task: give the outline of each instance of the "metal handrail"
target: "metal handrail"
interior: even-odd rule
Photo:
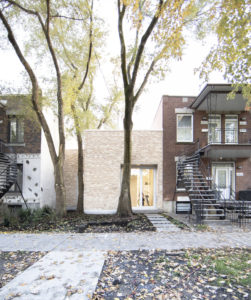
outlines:
[[[251,130],[247,128],[233,129],[228,129],[216,128],[212,129],[208,128],[208,136],[209,136],[213,137],[212,140],[208,139],[208,144],[235,144],[246,144],[250,145],[251,143]],[[225,139],[230,138],[229,141]],[[246,131],[241,131],[244,130]]]

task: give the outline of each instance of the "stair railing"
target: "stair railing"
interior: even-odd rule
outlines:
[[[2,182],[6,181],[5,185],[6,184],[7,186],[7,182],[14,183],[12,184],[16,183],[18,189],[24,202],[27,209],[28,209],[27,201],[25,199],[22,192],[20,187],[17,181],[17,155],[14,147],[10,146],[9,145],[8,147],[4,141],[0,139],[0,152],[8,161],[6,168],[0,173],[0,179]],[[12,178],[12,175],[13,177],[15,172],[16,174],[15,178]]]

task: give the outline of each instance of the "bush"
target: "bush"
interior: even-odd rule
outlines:
[[[0,224],[1,224],[6,227],[18,228],[22,228],[24,229],[27,227],[31,226],[35,226],[40,223],[46,219],[48,222],[56,219],[56,215],[54,211],[50,207],[46,206],[34,210],[28,209],[24,209],[22,208],[18,210],[13,210],[9,209],[7,205],[1,205],[0,208]]]
[[[20,210],[17,215],[19,223],[30,223],[32,219],[32,213],[31,209],[20,209]]]

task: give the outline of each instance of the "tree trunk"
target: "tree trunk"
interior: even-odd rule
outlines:
[[[56,211],[59,216],[63,216],[65,213],[65,202],[66,196],[64,183],[63,164],[64,160],[63,159],[59,157],[57,162],[55,166],[54,164],[55,185],[56,199]]]
[[[122,180],[121,191],[119,199],[118,208],[117,213],[119,217],[131,217],[132,215],[131,201],[130,188],[131,163],[131,133],[133,125],[132,120],[132,108],[131,101],[127,99],[126,100],[125,106],[124,129],[124,160]]]
[[[84,207],[84,197],[83,195],[84,191],[83,172],[83,152],[82,141],[82,137],[78,130],[77,132],[78,150],[78,196],[77,211],[83,213]]]

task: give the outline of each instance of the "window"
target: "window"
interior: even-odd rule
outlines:
[[[208,122],[208,142],[209,144],[216,143],[221,143],[221,115],[209,115]]]
[[[9,142],[12,143],[23,143],[24,141],[24,123],[22,119],[15,116],[9,116]]]
[[[228,144],[233,144],[238,143],[238,115],[226,115],[225,118],[225,143]]]
[[[141,167],[132,167],[131,171],[130,188],[131,195],[132,207],[136,208],[145,207],[153,207],[155,204],[155,184],[156,170],[155,168]]]
[[[177,114],[177,142],[193,142],[193,115],[191,114]]]
[[[19,189],[20,188],[22,192],[23,178],[23,164],[17,164],[17,176],[16,183],[12,185],[12,186],[9,191],[12,192],[19,192]],[[19,186],[19,188],[17,187]]]

